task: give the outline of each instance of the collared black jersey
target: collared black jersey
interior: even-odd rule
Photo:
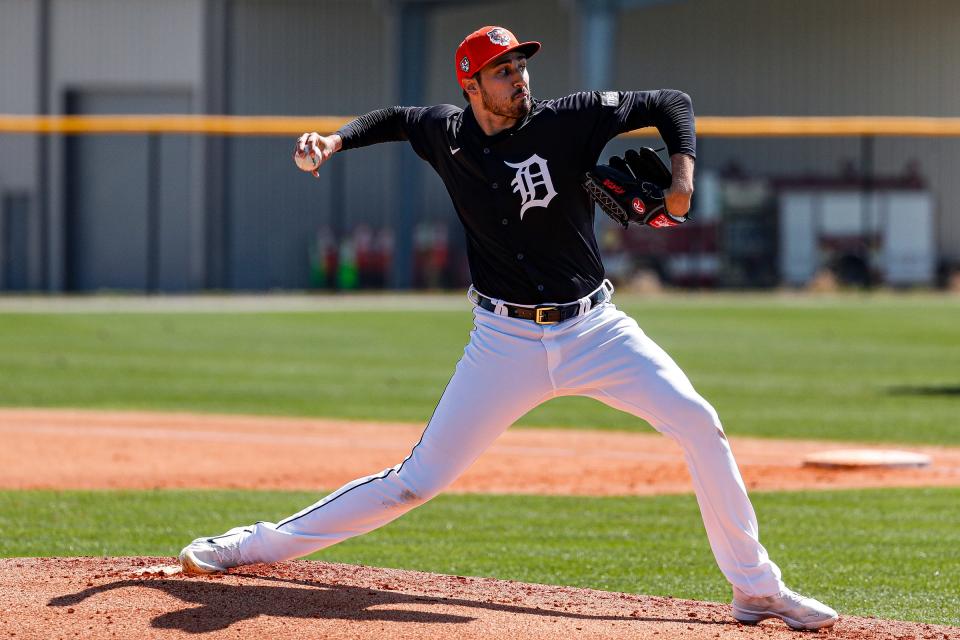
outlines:
[[[688,96],[677,90],[626,92],[584,92],[552,100],[534,100],[531,111],[512,128],[492,136],[484,135],[469,106],[395,107],[371,112],[349,123],[337,133],[343,138],[343,150],[387,141],[408,140],[417,154],[432,165],[443,180],[466,232],[468,258],[474,286],[484,295],[520,304],[565,303],[581,298],[597,288],[605,276],[593,228],[595,209],[582,184],[584,173],[596,165],[606,143],[620,133],[648,126],[658,127],[670,154],[683,153],[695,158],[695,138],[692,106]]]

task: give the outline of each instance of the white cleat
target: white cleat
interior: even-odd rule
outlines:
[[[733,617],[741,623],[755,624],[765,619],[774,617],[782,620],[791,628],[797,630],[814,630],[832,626],[838,619],[838,613],[830,607],[812,598],[803,596],[786,588],[777,595],[762,597],[751,597],[734,588],[734,598],[732,603]]]
[[[250,563],[244,561],[240,551],[240,545],[253,531],[252,527],[236,527],[219,536],[201,538],[197,538],[183,549],[179,555],[179,559],[184,574],[202,575],[206,574],[221,573],[230,568]]]

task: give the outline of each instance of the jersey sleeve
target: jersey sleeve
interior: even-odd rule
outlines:
[[[691,99],[685,92],[669,89],[647,91],[591,92],[572,95],[579,111],[589,118],[588,137],[585,143],[585,155],[589,166],[596,164],[603,149],[611,139],[622,133],[650,126],[656,127],[664,141],[670,154],[681,153],[696,157],[695,122]]]
[[[436,156],[436,151],[444,149],[444,125],[448,116],[459,110],[452,105],[440,105],[428,107],[402,107],[398,106],[375,110],[353,120],[336,132],[342,139],[342,149],[347,150],[384,142],[399,141],[409,141],[415,152],[423,159],[429,161]]]

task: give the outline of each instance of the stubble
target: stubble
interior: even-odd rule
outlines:
[[[480,88],[482,101],[486,110],[498,116],[511,118],[519,120],[527,115],[530,111],[532,107],[532,94],[528,92],[522,100],[516,100],[516,93],[507,98],[495,98],[486,92],[481,83]]]

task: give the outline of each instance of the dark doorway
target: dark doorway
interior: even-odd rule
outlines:
[[[174,291],[189,288],[191,138],[178,135],[118,134],[72,135],[67,140],[66,166],[67,184],[66,224],[66,289],[73,291],[118,290],[155,291]],[[69,92],[66,111],[71,114],[129,114],[190,113],[190,93],[185,91],[84,91]]]
[[[24,291],[29,289],[30,283],[29,278],[31,239],[30,229],[31,199],[27,193],[11,193],[4,194],[0,208],[0,254],[2,261],[0,289],[11,291]]]

